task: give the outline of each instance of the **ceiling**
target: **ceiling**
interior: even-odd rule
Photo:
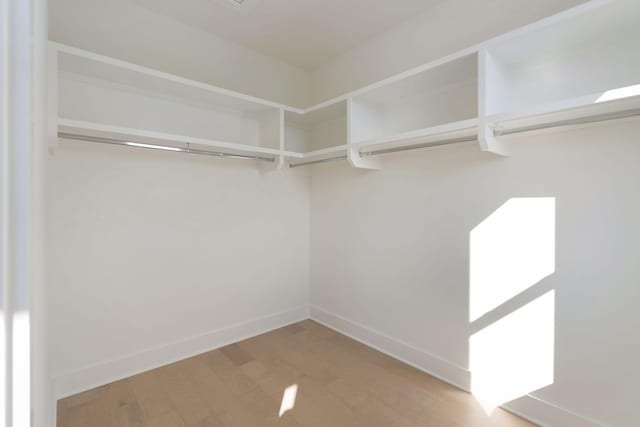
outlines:
[[[306,69],[311,69],[347,51],[370,38],[385,31],[417,14],[422,13],[443,0],[244,0],[240,6],[233,0],[129,0],[156,13],[168,16],[254,50]]]

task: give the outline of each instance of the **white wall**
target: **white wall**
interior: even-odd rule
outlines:
[[[455,52],[584,2],[586,0],[564,0],[542,1],[514,0],[449,0],[438,2],[422,14],[358,46],[312,71],[310,78],[310,96],[313,103],[334,97]]]
[[[161,357],[185,357],[189,351],[203,352],[207,345],[220,345],[220,339],[239,339],[235,334],[256,333],[255,328],[269,328],[267,320],[239,329],[238,324],[285,312],[306,317],[309,283],[309,178],[278,173],[260,173],[252,162],[77,142],[63,142],[51,159],[49,177],[51,205],[48,224],[50,276],[49,291],[52,374],[63,378],[58,393],[67,393],[114,380],[113,376],[131,374],[130,369],[150,369],[149,364],[167,362]],[[222,338],[217,335],[198,341],[199,348],[182,344],[137,358],[140,353],[231,327],[229,334]]]
[[[362,172],[340,164],[317,166],[312,179],[312,268],[311,306],[344,318],[433,355],[462,368],[468,367],[468,337],[472,330],[468,323],[469,253],[469,232],[509,198],[544,196],[557,198],[556,272],[539,283],[542,289],[556,289],[556,324],[555,383],[534,394],[547,402],[614,426],[627,427],[637,423],[637,388],[640,378],[637,362],[640,358],[640,342],[637,338],[640,323],[636,305],[640,297],[640,264],[636,261],[640,248],[640,200],[638,196],[640,141],[640,121],[510,139],[514,155],[510,158],[495,158],[483,153],[472,143],[388,156],[384,159],[382,172]]]
[[[124,0],[50,0],[49,36],[51,40],[204,82],[294,106],[305,106],[308,102],[308,74],[301,69],[235,44],[146,9],[132,1]]]

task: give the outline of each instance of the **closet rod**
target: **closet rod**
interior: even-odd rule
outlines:
[[[289,168],[293,168],[315,164],[323,163],[340,160],[347,160],[347,155],[342,155],[344,156],[340,156],[323,159],[304,162],[292,164],[290,164]]]
[[[365,157],[405,151],[438,146],[466,142],[477,141],[477,135],[473,135],[471,136],[456,138],[441,140],[419,144],[417,144],[399,147],[362,152],[359,153],[361,157]]]
[[[187,147],[183,148],[179,147],[166,146],[115,139],[76,134],[62,132],[58,132],[58,138],[108,144],[126,146],[139,148],[152,149],[175,152],[204,155],[236,159],[249,160],[256,160],[270,162],[275,162],[275,157],[266,157],[237,154],[191,148],[188,142]]]
[[[578,118],[552,122],[503,130],[497,129],[494,130],[494,136],[501,136],[513,134],[533,131],[551,128],[567,126],[593,123],[624,118],[638,116],[640,115],[640,108],[632,109],[609,113],[587,116]]]
[[[463,137],[436,141],[425,143],[393,148],[369,151],[363,152],[359,152],[360,157],[366,157],[391,153],[425,148],[458,143],[474,141],[477,141],[477,136],[473,135],[474,136]],[[335,157],[293,164],[289,164],[291,168],[340,160],[346,160],[348,157],[345,155]]]

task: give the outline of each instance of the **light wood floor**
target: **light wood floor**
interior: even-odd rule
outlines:
[[[509,427],[532,426],[529,422],[497,408],[489,418],[472,396],[449,385],[314,322],[308,320],[278,330],[64,399],[58,402],[58,427],[215,427],[318,426],[327,427],[350,426]],[[297,385],[298,390],[294,408],[278,417],[284,390],[291,385]]]

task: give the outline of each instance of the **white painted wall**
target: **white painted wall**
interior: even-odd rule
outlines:
[[[540,282],[541,289],[556,289],[556,323],[555,384],[535,393],[538,398],[612,426],[628,427],[637,423],[637,385],[640,381],[637,365],[640,355],[638,301],[640,297],[640,266],[636,260],[640,249],[640,203],[637,186],[640,176],[637,160],[640,155],[640,121],[510,139],[514,157],[500,159],[480,152],[474,143],[392,155],[384,158],[382,172],[364,172],[349,168],[346,164],[317,165],[311,183],[312,236],[311,305],[359,324],[441,358],[464,369],[468,366],[468,338],[471,331],[468,320],[469,256],[469,232],[509,198],[542,196],[557,197],[556,273]]]
[[[308,75],[304,70],[230,42],[204,31],[153,12],[132,1],[124,0],[50,0],[49,35],[51,40],[204,82],[290,105],[305,107],[308,103]]]
[[[162,362],[162,355],[184,357],[181,348],[190,351],[195,347],[178,345],[176,354],[171,348],[143,357],[140,366],[136,354],[231,327],[232,333],[246,333],[233,325],[301,308],[305,318],[309,284],[309,178],[278,173],[261,173],[251,162],[78,142],[63,142],[50,161],[51,212],[48,219],[50,278],[49,286],[51,347],[51,369],[54,377],[72,373],[63,381],[67,392],[87,386],[87,381],[113,380],[113,375],[130,374],[127,369],[150,369],[149,363]],[[116,361],[123,358],[129,361],[119,366]]]
[[[481,42],[584,2],[586,0],[562,0],[544,1],[512,0],[449,0],[438,2],[416,17],[385,32],[338,57],[312,70],[310,77],[310,99],[314,103],[331,98],[391,76]]]

